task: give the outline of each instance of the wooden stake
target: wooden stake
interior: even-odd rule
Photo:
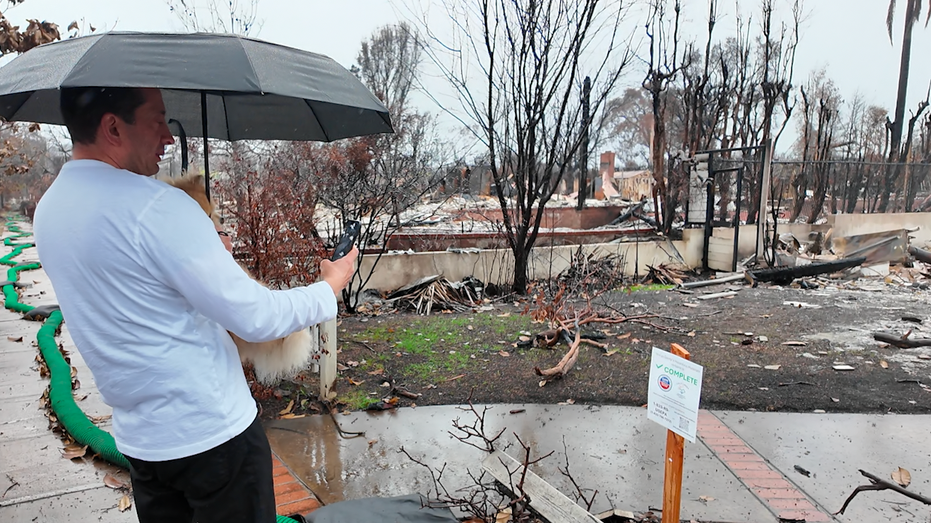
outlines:
[[[665,469],[663,499],[662,523],[679,523],[681,499],[682,476],[684,457],[684,438],[668,429],[665,458]],[[671,347],[671,354],[690,360],[690,353],[679,344],[673,343]]]

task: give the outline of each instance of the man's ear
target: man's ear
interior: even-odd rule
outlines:
[[[97,141],[103,140],[105,142],[110,145],[117,146],[121,145],[121,126],[122,122],[114,113],[105,113],[102,117],[97,132]]]

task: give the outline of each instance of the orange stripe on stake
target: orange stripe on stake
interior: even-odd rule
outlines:
[[[667,438],[665,458],[665,469],[663,499],[662,523],[679,523],[681,499],[682,477],[684,457],[684,438],[671,430],[667,430]],[[679,344],[673,343],[671,347],[671,353],[690,361],[690,353]]]

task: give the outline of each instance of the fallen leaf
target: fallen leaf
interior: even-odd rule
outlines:
[[[391,384],[387,381],[383,381],[380,386],[384,388],[392,387],[391,386]]]
[[[603,355],[606,356],[611,356],[616,353],[619,352],[619,349],[613,349],[608,351]]]
[[[448,382],[457,380],[464,377],[465,375],[463,374],[461,374],[447,379],[443,381],[445,381]]]
[[[889,364],[885,360],[881,360],[879,364],[883,369],[887,369],[889,368]]]
[[[87,446],[83,446],[76,444],[72,444],[60,449],[63,458],[70,459],[76,459],[86,456]]]
[[[831,367],[836,371],[852,371],[856,369],[852,366],[844,364],[838,364]]]
[[[280,419],[296,419],[306,417],[306,414],[296,414],[291,413],[280,416]]]
[[[540,388],[544,387],[547,383],[547,381],[545,380],[541,380],[538,384]]]
[[[696,336],[696,332],[695,331],[691,331],[686,335],[689,337],[694,337]]]
[[[630,334],[632,333],[628,332],[617,336],[617,339],[621,340],[629,338],[632,335]]]
[[[365,380],[357,381],[351,378],[348,378],[349,383],[354,386],[357,386],[363,384]]]
[[[106,474],[104,478],[104,484],[111,489],[115,489],[128,488],[128,485],[110,474]]]
[[[799,346],[799,347],[803,346],[807,346],[807,342],[795,341],[788,341],[781,344],[784,346]]]
[[[531,337],[522,335],[523,336],[519,336],[519,341],[523,342],[527,342],[532,340],[532,338]]]
[[[495,519],[495,523],[508,523],[511,519],[511,508],[507,507],[496,514]]]
[[[833,398],[833,397],[831,398],[832,402],[837,403],[841,400],[837,398]]]
[[[767,370],[779,370],[781,367],[781,365],[777,365],[779,364],[775,365],[768,365],[764,366],[764,369]]]
[[[280,415],[285,415],[289,413],[290,413],[294,406],[294,401],[292,398],[286,408],[279,412]]]
[[[355,361],[348,361],[347,360],[346,365],[353,368],[359,366],[359,362]]]
[[[698,306],[700,305],[693,303],[682,303],[681,305],[685,307],[694,308],[700,307]]]
[[[917,357],[918,359],[923,360],[931,360],[931,355],[925,354],[919,354]]]
[[[910,472],[902,467],[900,467],[891,474],[892,479],[897,483],[904,488],[909,486],[911,479]]]
[[[9,341],[16,342],[22,342],[24,338],[21,336],[17,337],[9,336],[8,339]]]
[[[496,316],[498,317],[502,317],[502,318],[511,316],[509,312],[506,312],[498,315]]]
[[[558,405],[572,405],[576,402],[572,399],[567,399],[567,400],[563,402],[559,402]]]
[[[132,505],[132,501],[129,495],[124,494],[120,500],[118,506],[119,512],[124,512],[129,509]]]
[[[509,357],[510,355],[507,351],[501,350],[498,354],[503,357]]]
[[[368,372],[369,375],[383,375],[385,371],[384,368],[381,368]]]

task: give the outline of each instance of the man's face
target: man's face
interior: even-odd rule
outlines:
[[[122,121],[121,134],[125,132],[125,138],[121,145],[122,157],[122,168],[141,175],[149,176],[157,174],[159,169],[158,163],[164,153],[165,146],[174,143],[166,121],[165,108],[161,93],[158,89],[143,89],[145,101],[135,112],[135,121],[132,125]]]

